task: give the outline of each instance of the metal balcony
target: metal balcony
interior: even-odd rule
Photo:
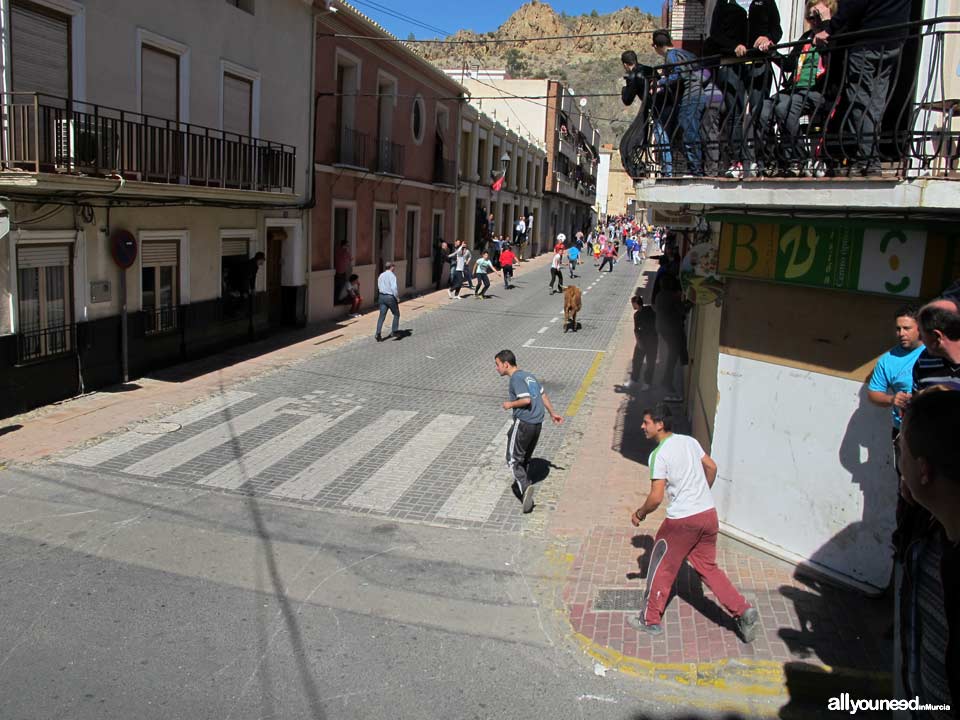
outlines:
[[[359,168],[367,168],[367,148],[370,136],[345,126],[340,128],[338,135],[339,139],[336,154],[336,163]]]
[[[812,86],[798,87],[796,60],[805,50],[801,41],[782,43],[768,53],[753,52],[744,59],[705,57],[690,63],[653,67],[642,81],[649,89],[666,77],[666,90],[638,95],[639,112],[620,143],[621,160],[630,177],[660,179],[695,176],[714,178],[807,178],[862,177],[897,180],[917,178],[960,178],[960,98],[950,96],[950,79],[956,63],[950,60],[960,42],[960,17],[940,17],[910,23],[906,26],[835,35],[820,51],[822,58]],[[862,51],[877,45],[879,36],[886,39],[886,59],[871,62]],[[890,78],[886,96],[877,93],[876,78],[882,74]],[[863,110],[877,99],[877,111]]]
[[[296,152],[292,146],[210,128],[38,93],[3,93],[3,128],[0,166],[5,170],[98,176],[119,175],[126,179],[149,182],[260,191],[294,192]]]
[[[400,176],[404,174],[404,147],[387,139],[379,139],[377,143],[377,153],[375,166],[374,168],[376,172]]]

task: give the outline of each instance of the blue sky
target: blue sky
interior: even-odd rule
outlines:
[[[419,40],[437,37],[441,34],[403,19],[391,16],[389,12],[410,17],[446,34],[461,29],[469,29],[481,33],[496,30],[520,5],[522,0],[495,0],[461,3],[432,0],[404,0],[403,4],[392,0],[348,0],[355,6],[397,36],[404,39],[412,32]],[[608,13],[629,5],[622,0],[555,0],[547,3],[558,13],[563,12],[573,15],[589,13],[594,9],[601,13]],[[641,0],[630,5],[658,15],[662,6],[662,0]]]

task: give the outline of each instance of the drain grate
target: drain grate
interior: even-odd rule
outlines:
[[[593,604],[593,611],[638,611],[642,609],[643,591],[630,589],[599,589]]]

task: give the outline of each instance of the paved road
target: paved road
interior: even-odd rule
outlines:
[[[629,677],[595,676],[551,601],[568,567],[527,524],[549,511],[548,501],[526,518],[509,492],[500,436],[507,419],[499,407],[507,386],[493,371],[492,354],[503,347],[516,348],[523,366],[537,371],[560,409],[569,406],[598,352],[606,350],[639,272],[623,265],[600,280],[588,266],[582,332],[563,334],[559,326],[560,297],[548,297],[546,272],[520,274],[517,289],[488,301],[461,300],[424,317],[401,342],[361,341],[182,409],[146,433],[123,432],[69,453],[54,464],[0,470],[0,608],[0,716],[6,720],[61,718],[568,718],[679,717],[673,708],[642,697],[648,690]],[[553,458],[568,429],[546,429],[540,455]]]

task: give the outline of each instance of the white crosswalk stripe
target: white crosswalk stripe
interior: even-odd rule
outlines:
[[[457,437],[473,418],[468,416],[440,414],[413,437],[364,483],[359,487],[344,501],[344,505],[384,512],[388,511],[396,502]]]
[[[450,495],[436,517],[484,522],[489,518],[512,479],[505,462],[506,440],[509,429],[514,422],[511,418],[501,429],[480,455],[477,464],[469,469],[454,492]]]
[[[105,441],[66,456],[62,461],[68,464],[86,467],[94,467],[132,451],[143,445],[158,439],[159,435],[139,432],[134,429],[111,438]],[[239,391],[228,391],[161,419],[162,422],[178,424],[185,427],[218,413],[253,396],[255,393]]]
[[[279,397],[249,411],[161,451],[126,468],[125,472],[136,475],[155,477],[183,465],[208,451],[273,419],[277,411],[285,405],[296,402],[293,398]]]
[[[199,485],[229,489],[238,489],[246,482],[292,453],[359,409],[355,407],[338,416],[322,415],[313,415],[242,456],[222,466],[199,481]]]
[[[416,415],[415,411],[389,410],[328,453],[314,462],[295,476],[272,490],[270,494],[274,496],[294,499],[305,500],[314,498],[326,487],[337,480],[379,445],[390,435],[401,427]]]

